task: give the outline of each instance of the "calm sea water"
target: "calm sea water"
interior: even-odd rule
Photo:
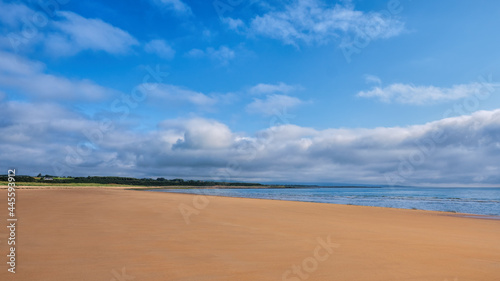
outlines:
[[[410,209],[414,208],[423,210],[446,211],[451,211],[462,213],[500,216],[500,188],[446,188],[398,187],[388,187],[384,188],[307,188],[273,189],[201,189],[169,190],[153,190],[155,191],[197,194],[234,197],[269,199],[297,201],[360,205]]]

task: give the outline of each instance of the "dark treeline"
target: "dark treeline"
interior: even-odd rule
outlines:
[[[14,178],[16,182],[35,182],[38,180],[34,178],[34,177],[22,175],[17,176],[17,174]],[[0,175],[0,181],[8,181],[8,176],[6,175]]]
[[[83,177],[76,177],[56,178],[49,175],[37,178],[29,176],[15,176],[15,182],[33,182],[58,183],[86,183],[109,184],[130,185],[153,186],[211,186],[215,185],[238,186],[259,186],[262,184],[254,183],[221,182],[211,181],[191,180],[156,178],[158,179],[144,178],[140,179],[128,177],[116,177],[112,176],[106,177],[93,176]],[[0,175],[0,181],[8,181],[8,175]]]

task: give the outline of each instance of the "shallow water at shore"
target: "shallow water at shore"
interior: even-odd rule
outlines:
[[[349,188],[316,187],[318,188],[288,188],[252,189],[179,189],[172,190],[162,189],[152,191],[198,194],[220,196],[267,199],[326,203],[345,204],[410,209],[418,209],[494,216],[500,216],[500,188],[439,188],[417,187]]]

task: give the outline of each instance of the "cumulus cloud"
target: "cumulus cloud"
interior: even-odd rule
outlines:
[[[350,43],[345,38],[352,36],[357,37],[376,39],[393,37],[401,33],[404,29],[404,23],[394,16],[388,17],[379,12],[372,12],[368,13],[354,9],[353,5],[349,2],[344,4],[328,5],[318,0],[295,0],[281,8],[274,7],[263,14],[255,16],[245,24],[241,19],[225,18],[224,22],[227,24],[230,29],[242,30],[245,25],[247,34],[254,34],[279,40],[286,44],[297,45],[301,43],[312,44],[321,44],[344,37],[344,39],[341,43],[345,45]]]
[[[259,99],[257,98],[251,103],[246,108],[249,113],[253,113],[262,114],[265,116],[279,115],[287,110],[297,106],[303,103],[299,98],[283,95],[274,94],[266,96],[264,99]]]
[[[45,73],[45,65],[36,61],[32,61],[10,53],[0,52],[0,61],[3,61],[0,65],[0,89],[10,89],[18,91],[21,95],[42,99],[71,100],[98,100],[117,93],[117,91],[100,86],[89,80],[69,79],[59,76]]]
[[[460,99],[470,96],[480,94],[485,91],[493,86],[499,86],[489,83],[476,83],[454,85],[448,88],[431,86],[418,86],[398,83],[383,87],[377,86],[368,91],[360,91],[356,96],[370,98],[376,98],[383,102],[390,103],[394,102],[396,103],[422,105],[431,103],[442,102]]]
[[[166,41],[162,40],[152,40],[146,44],[144,48],[146,52],[158,55],[160,57],[166,59],[171,59],[175,56],[175,51]]]
[[[105,126],[101,122],[69,111],[57,105],[46,103],[31,104],[22,102],[0,101],[0,158],[25,174],[64,172],[64,175],[113,175],[156,176],[227,180],[303,182],[341,182],[379,184],[492,186],[500,183],[500,110],[476,112],[469,116],[453,117],[415,126],[366,129],[329,129],[321,130],[293,125],[272,126],[251,136],[231,131],[228,126],[216,120],[197,118],[166,120],[159,124],[158,129],[144,132],[117,122]]]
[[[62,11],[57,14],[62,19],[54,22],[54,27],[60,32],[48,33],[46,40],[46,47],[48,51],[55,55],[73,55],[83,50],[104,51],[113,54],[124,54],[129,52],[134,45],[138,45],[138,41],[127,32],[110,24],[105,22],[100,19],[88,19],[72,12]]]
[[[159,127],[169,130],[175,130],[183,132],[182,137],[178,139],[172,147],[174,149],[180,148],[181,149],[216,149],[227,148],[232,144],[233,140],[232,134],[230,130],[226,125],[216,121],[198,118],[182,120],[168,120],[161,123]]]

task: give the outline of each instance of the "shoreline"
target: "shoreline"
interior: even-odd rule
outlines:
[[[413,208],[399,208],[395,207],[375,206],[366,205],[348,204],[334,203],[324,202],[308,201],[292,200],[278,199],[266,198],[244,197],[233,196],[215,195],[206,194],[188,193],[179,191],[163,192],[156,189],[151,190],[147,189],[137,189],[137,191],[145,191],[166,193],[183,194],[187,195],[202,196],[218,197],[227,198],[248,199],[265,200],[280,201],[293,202],[300,202],[322,204],[330,204],[344,206],[357,206],[361,207],[382,208],[402,210],[419,211],[433,212],[444,213],[443,215],[447,215],[452,216],[468,218],[485,219],[496,220],[500,220],[500,215],[489,215],[469,213],[464,213],[452,211],[444,211],[432,210]],[[134,189],[127,189],[130,190],[136,190]]]
[[[217,186],[202,188],[195,186],[173,186],[172,188],[143,186],[139,186],[104,184],[102,185],[84,186],[76,185],[78,186],[51,185],[42,185],[38,186],[32,185],[25,186],[21,185],[16,185],[17,190],[64,190],[79,189],[83,190],[94,189],[124,190],[135,191],[147,191],[167,193],[208,196],[229,198],[252,199],[297,202],[301,202],[325,204],[330,204],[346,206],[354,206],[382,208],[417,211],[423,211],[445,213],[442,215],[446,215],[459,217],[481,219],[500,220],[500,215],[490,215],[449,211],[430,210],[417,208],[403,208],[379,206],[335,203],[324,202],[306,201],[265,198],[240,197],[231,196],[200,194],[185,192],[180,191],[183,190],[202,190],[225,189],[287,189],[289,188],[277,187],[250,187],[246,186],[222,188]],[[351,188],[349,187],[307,187],[307,188]],[[6,190],[8,186],[0,186],[0,190]],[[175,190],[170,192],[163,192],[159,190]],[[300,189],[305,187],[293,187],[292,189]],[[383,188],[381,187],[367,187],[370,188]],[[357,187],[361,189],[366,187]]]
[[[83,184],[51,184],[47,183],[39,184],[31,184],[25,185],[21,184],[15,184],[19,188],[44,188],[73,187],[77,188],[79,187],[86,188],[93,187],[114,188],[139,189],[143,189],[147,188],[152,189],[171,189],[175,190],[180,189],[198,189],[202,190],[207,189],[301,189],[324,188],[340,189],[349,188],[366,188],[373,189],[384,188],[379,186],[315,186],[313,185],[309,186],[305,185],[301,186],[290,185],[292,186],[282,185],[243,185],[239,186],[237,185],[231,186],[233,185],[194,186],[185,185],[159,186],[149,186],[133,185],[111,184],[93,184],[89,185]],[[2,184],[4,185],[0,185],[0,189],[5,189],[7,185],[7,181]]]

